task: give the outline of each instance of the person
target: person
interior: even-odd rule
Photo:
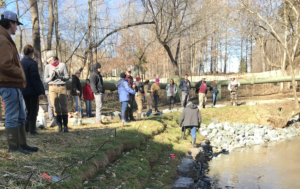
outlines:
[[[169,105],[169,110],[173,109],[176,97],[176,94],[178,90],[177,87],[177,85],[175,84],[173,79],[171,79],[169,84],[166,87],[167,97]]]
[[[240,87],[240,83],[236,80],[235,81],[235,76],[232,76],[230,77],[231,81],[228,85],[228,90],[230,91],[231,101],[231,105],[236,106],[237,106],[237,99],[238,87]]]
[[[135,95],[136,93],[133,89],[129,87],[128,81],[126,79],[126,75],[123,71],[120,75],[120,79],[117,83],[118,92],[119,96],[119,100],[121,103],[121,108],[122,106],[121,113],[121,122],[126,123],[128,123],[125,116],[126,116],[126,110],[128,106],[128,102],[130,99],[129,93]]]
[[[219,92],[217,88],[217,83],[215,79],[212,84],[212,86],[210,86],[210,90],[212,94],[212,101],[214,107],[216,104],[217,96]]]
[[[100,74],[101,70],[101,66],[100,63],[95,63],[92,67],[93,72],[92,73],[90,76],[90,84],[93,95],[94,94],[96,105],[96,124],[99,126],[103,126],[104,124],[101,119],[101,113],[103,105],[105,92],[105,87],[104,87],[102,75]]]
[[[129,94],[129,98],[130,98],[128,102],[128,106],[127,110],[125,114],[126,114],[125,117],[126,115],[126,120],[135,121],[134,117],[133,116],[133,108],[135,96],[133,94]],[[129,67],[126,73],[126,79],[130,88],[133,89],[135,88],[133,81],[133,79],[131,75],[131,70]]]
[[[152,103],[151,94],[151,90],[149,90],[149,80],[146,80],[144,83],[144,89],[146,101],[147,107],[147,112],[151,109],[152,111]]]
[[[190,101],[187,104],[186,108],[184,108],[179,121],[179,127],[183,128],[182,129],[182,139],[184,139],[185,131],[187,129],[191,129],[192,141],[192,148],[196,147],[195,146],[196,140],[196,131],[200,128],[201,122],[201,115],[199,110],[197,106]],[[183,122],[183,127],[182,125]]]
[[[185,78],[181,81],[179,87],[182,91],[182,101],[181,105],[182,107],[186,107],[186,104],[189,100],[189,93],[191,88],[191,84],[189,80],[188,79],[188,74],[185,74]]]
[[[156,78],[155,82],[157,83],[152,84],[151,89],[152,92],[154,97],[155,111],[155,112],[159,112],[158,107],[159,97],[160,93],[159,78]]]
[[[87,117],[93,117],[96,115],[92,114],[92,101],[94,100],[94,96],[91,90],[90,84],[90,80],[88,79],[86,79],[86,84],[83,88],[83,96],[86,103],[86,113]]]
[[[23,99],[21,89],[26,88],[26,79],[24,71],[17,52],[16,46],[11,36],[16,34],[18,24],[19,25],[23,24],[19,22],[16,14],[10,11],[4,11],[1,16],[0,25],[0,83],[0,94],[5,104],[5,113],[6,117],[5,122],[5,129],[7,138],[8,146],[8,152],[16,152],[28,155],[32,152],[38,151],[38,148],[27,145],[25,128],[25,124],[26,114],[23,105]]]
[[[199,107],[201,108],[205,108],[206,103],[207,99],[207,85],[205,79],[206,81],[206,77],[204,76],[202,76],[202,80],[198,82],[195,86],[196,90],[196,94],[198,94],[199,102]]]
[[[67,94],[66,81],[68,81],[70,77],[66,64],[64,63],[59,62],[58,58],[55,52],[53,51],[48,51],[46,54],[48,65],[46,65],[44,75],[44,82],[49,84],[49,94],[51,103],[53,106],[54,104],[53,109],[56,115],[56,121],[59,128],[59,132],[65,131],[63,132],[68,133],[68,101]],[[62,130],[62,125],[64,126],[64,130]]]
[[[48,106],[48,118],[51,122],[54,118],[54,115],[53,106],[50,99],[49,90],[49,84],[45,82],[44,81],[44,74],[46,66],[49,63],[47,62],[45,66],[42,74],[42,78],[45,91],[45,95],[47,96]]]
[[[141,115],[143,107],[142,98],[143,100],[144,93],[144,89],[143,85],[140,81],[141,79],[140,77],[136,77],[136,81],[134,82],[135,86],[135,89],[134,89],[136,93],[135,94],[135,100],[137,104],[138,108],[137,115],[137,120],[141,120]]]
[[[75,106],[76,112],[80,111],[81,117],[83,117],[83,113],[82,110],[81,105],[79,107],[79,103],[82,104],[80,103],[81,101],[82,93],[82,89],[80,81],[79,77],[80,78],[81,73],[78,69],[75,73],[75,75],[72,75],[72,86],[71,95],[72,95],[74,100],[76,104],[76,108]],[[78,114],[77,116],[79,116]]]
[[[26,87],[22,90],[23,97],[25,101],[27,113],[27,116],[25,124],[25,128],[26,132],[30,132],[33,136],[34,135],[40,134],[36,131],[36,122],[39,109],[39,96],[41,95],[45,95],[45,90],[38,71],[38,66],[37,62],[33,60],[34,56],[34,48],[30,45],[26,45],[23,50],[25,55],[21,62],[21,63],[23,67],[27,82],[27,83]]]

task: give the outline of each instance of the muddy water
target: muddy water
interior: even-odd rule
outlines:
[[[254,189],[258,188],[265,189],[300,189],[300,138],[278,142],[270,144],[267,146],[254,146],[250,148],[237,149],[227,155],[223,154],[218,158],[209,162],[209,177],[214,179],[221,188],[230,188],[232,187],[240,189],[240,188],[247,189],[245,188]]]

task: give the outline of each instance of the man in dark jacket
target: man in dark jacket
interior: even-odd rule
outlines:
[[[185,74],[185,78],[181,81],[179,87],[182,91],[182,107],[186,107],[186,104],[189,100],[189,93],[191,88],[191,84],[189,80],[188,79],[188,74]]]
[[[196,140],[196,131],[200,128],[201,120],[201,115],[199,110],[197,106],[190,101],[187,104],[186,108],[183,110],[179,123],[179,127],[182,127],[182,139],[184,139],[184,135],[186,127],[191,129],[192,141],[192,147],[194,148]],[[182,124],[181,126],[182,122],[184,122],[183,127]]]
[[[135,98],[135,95],[133,94],[129,94],[129,98],[130,96],[128,103],[128,107],[125,114],[126,120],[130,120],[129,119],[132,121],[136,121],[135,120],[133,116],[133,106]],[[129,68],[126,73],[126,79],[130,88],[133,89],[135,89],[135,85],[133,81],[133,79],[131,75],[131,69]]]
[[[75,73],[75,75],[72,75],[72,87],[71,94],[73,97],[76,104],[76,112],[80,111],[81,115],[81,117],[83,117],[83,113],[81,107],[81,105],[79,107],[79,103],[82,104],[80,103],[81,101],[82,93],[82,89],[80,81],[79,77],[80,78],[81,73],[78,69]]]
[[[23,24],[19,22],[16,14],[10,11],[4,11],[1,16],[0,25],[0,83],[0,94],[5,104],[5,128],[7,137],[8,147],[8,152],[18,152],[26,155],[31,154],[26,151],[37,151],[39,148],[28,146],[26,142],[25,125],[26,114],[24,108],[22,94],[21,89],[26,88],[26,79],[22,65],[20,61],[17,49],[11,35],[15,35],[18,26]]]
[[[207,93],[208,89],[205,79],[206,81],[206,76],[202,76],[202,80],[198,82],[195,86],[196,90],[196,94],[198,94],[199,101],[199,105],[200,109],[203,108],[205,108],[205,106],[207,99]]]
[[[102,76],[100,73],[101,69],[101,65],[99,63],[95,63],[92,67],[93,72],[90,77],[90,84],[93,95],[94,94],[96,105],[96,124],[100,126],[102,126],[104,125],[101,120],[101,112],[103,104],[105,89],[103,82]]]

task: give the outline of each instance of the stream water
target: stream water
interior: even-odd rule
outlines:
[[[228,154],[223,154],[219,158],[209,161],[209,172],[208,176],[214,180],[218,186],[224,188],[263,189],[300,189],[300,138],[297,138],[289,140],[281,141],[260,146],[255,146],[245,148],[237,149]]]

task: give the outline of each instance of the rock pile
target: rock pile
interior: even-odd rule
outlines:
[[[212,119],[212,123],[207,126],[205,124],[201,124],[200,130],[200,134],[206,137],[211,141],[211,145],[213,148],[213,152],[216,153],[224,151],[230,151],[235,148],[239,148],[239,147],[256,145],[272,141],[275,141],[284,139],[289,138],[300,135],[300,128],[298,127],[298,123],[293,124],[287,128],[280,129],[276,129],[271,126],[266,125],[262,125],[250,124],[247,125],[243,123],[234,123],[231,125],[227,122],[221,123],[220,124],[218,120]]]

